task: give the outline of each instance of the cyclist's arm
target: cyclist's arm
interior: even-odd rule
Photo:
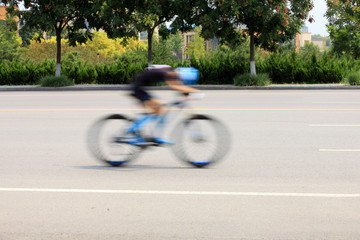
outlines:
[[[166,81],[165,81],[167,85],[174,90],[180,91],[186,93],[195,93],[200,91],[196,89],[185,85],[179,80],[178,75],[176,72],[167,72],[167,76],[168,80]]]
[[[183,84],[181,81],[177,80],[169,80],[165,82],[171,89],[179,91],[186,93],[195,93],[200,91],[196,89],[188,86],[184,85]]]

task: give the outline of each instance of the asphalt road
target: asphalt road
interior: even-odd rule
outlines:
[[[231,150],[222,162],[207,169],[192,168],[177,160],[168,148],[158,148],[145,152],[141,157],[125,168],[115,168],[106,166],[94,159],[86,148],[86,132],[95,120],[109,113],[119,112],[131,115],[136,113],[138,107],[122,91],[7,92],[0,92],[0,240],[77,239],[83,240],[102,239],[334,239],[360,239],[360,90],[266,90],[216,91],[205,91],[206,98],[193,104],[197,112],[215,116],[226,124],[232,133]],[[170,91],[158,91],[159,97],[167,99],[173,95]]]

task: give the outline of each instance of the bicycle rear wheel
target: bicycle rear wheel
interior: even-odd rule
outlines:
[[[176,157],[185,162],[199,168],[204,167],[217,162],[223,158],[229,150],[230,142],[230,134],[226,127],[219,121],[211,117],[203,115],[195,115],[192,117],[184,120],[177,125],[171,135],[175,144],[172,149]]]
[[[138,156],[142,149],[142,148],[130,143],[136,137],[130,134],[126,134],[126,130],[130,125],[133,121],[125,116],[118,114],[114,114],[101,119],[94,123],[89,129],[87,142],[90,150],[93,155],[99,160],[108,164],[112,166],[120,166],[125,164],[133,160]]]

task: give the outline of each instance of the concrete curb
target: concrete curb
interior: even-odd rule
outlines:
[[[253,87],[226,85],[194,85],[195,88],[202,90],[333,90],[337,89],[344,90],[359,90],[360,86],[353,86],[345,84],[296,84],[292,85],[273,85],[258,87]],[[51,87],[29,86],[0,86],[0,92],[9,91],[88,91],[111,90],[129,90],[129,85],[74,85],[76,86],[58,87]],[[150,89],[155,90],[166,90],[170,89],[166,86],[160,86],[158,87],[149,87]]]

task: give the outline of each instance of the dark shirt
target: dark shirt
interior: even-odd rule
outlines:
[[[143,72],[136,76],[133,83],[135,87],[148,86],[152,84],[152,83],[163,82],[166,80],[166,71],[164,70],[152,70],[144,72]]]
[[[133,90],[132,96],[136,97],[138,99],[143,102],[148,100],[152,97],[151,96],[144,88],[144,86],[148,86],[154,83],[160,82],[164,82],[166,79],[166,71],[164,70],[151,70],[149,71],[143,72],[139,74],[134,78],[132,91]]]

